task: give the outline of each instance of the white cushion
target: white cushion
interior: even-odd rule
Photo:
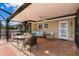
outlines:
[[[44,34],[44,32],[42,31],[32,31],[36,33],[36,36],[43,36]]]

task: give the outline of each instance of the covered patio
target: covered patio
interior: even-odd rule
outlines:
[[[50,3],[45,4],[41,3],[42,4],[36,3],[25,3],[21,5],[15,12],[16,13],[11,14],[7,12],[6,13],[10,14],[11,16],[7,18],[5,20],[7,19],[6,24],[6,39],[4,40],[1,39],[0,42],[1,42],[0,44],[2,45],[6,44],[7,46],[7,44],[12,45],[8,47],[12,47],[11,46],[13,47],[20,51],[23,54],[21,55],[37,56],[74,56],[78,55],[76,49],[77,51],[77,48],[75,42],[75,18],[79,17],[77,12],[79,12],[78,7],[79,9],[79,4],[75,3],[69,4],[70,3],[65,4],[61,3],[63,4],[52,3],[48,4]],[[62,35],[60,35],[64,37],[65,38],[61,38],[59,34],[60,34],[61,31],[60,31],[59,24],[60,26],[59,21],[61,23],[60,21],[68,21],[65,23],[69,24],[65,27],[69,26],[67,27],[69,28],[64,28],[63,31],[66,29],[66,32],[63,34],[66,36],[65,34],[68,34],[67,37],[65,37]],[[15,25],[17,28],[14,30],[18,30],[14,32],[13,31],[12,33],[10,29],[9,28],[9,21],[12,21],[20,23]],[[28,41],[30,40],[31,40],[29,44]],[[15,55],[21,54],[17,52],[18,54]],[[60,27],[64,27],[65,26],[61,26]],[[11,55],[13,53],[12,51]],[[15,51],[14,55],[16,53]],[[3,10],[5,12],[3,9],[0,10]],[[1,17],[3,18],[2,15]],[[0,35],[1,37],[1,33]],[[7,42],[6,40],[7,38]]]

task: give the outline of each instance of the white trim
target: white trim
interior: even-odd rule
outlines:
[[[47,20],[45,19],[46,20],[39,22],[35,22],[37,23],[41,23],[48,22],[55,21],[67,19],[74,18],[77,16],[73,15],[75,16],[64,17],[56,19]]]

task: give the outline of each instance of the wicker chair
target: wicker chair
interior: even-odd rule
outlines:
[[[27,45],[30,46],[30,54],[31,52],[31,48],[36,45],[36,47],[38,47],[37,44],[37,37],[35,33],[33,33],[31,37],[26,40],[23,44],[23,46],[24,50]]]
[[[46,35],[46,39],[50,39],[48,40],[54,39],[54,33],[52,32],[48,32]]]

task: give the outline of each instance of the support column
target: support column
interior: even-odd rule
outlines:
[[[7,18],[6,23],[6,38],[8,42],[10,37],[9,30],[9,20]]]
[[[26,29],[27,31],[26,26],[27,22],[23,22],[24,33],[25,32],[27,32]]]

